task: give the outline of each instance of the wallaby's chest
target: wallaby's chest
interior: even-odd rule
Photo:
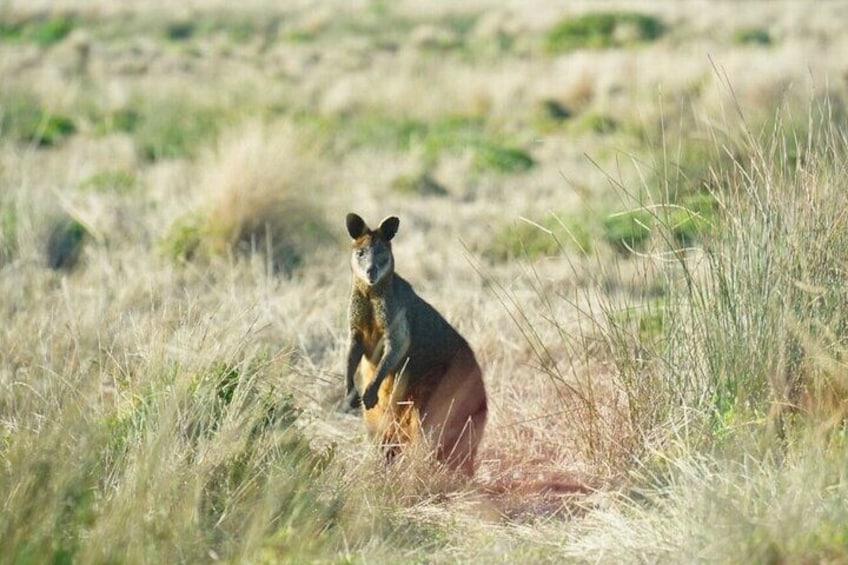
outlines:
[[[360,295],[354,295],[351,302],[350,320],[352,328],[360,334],[367,358],[373,360],[379,359],[382,351],[383,339],[387,330],[388,318],[387,305],[384,298],[371,298]]]

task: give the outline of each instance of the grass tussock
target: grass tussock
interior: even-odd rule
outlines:
[[[630,562],[634,555],[657,561],[704,560],[712,562],[839,562],[845,559],[845,496],[844,445],[823,446],[815,441],[805,446],[793,446],[783,459],[734,458],[713,457],[700,454],[668,460],[671,467],[665,477],[641,476],[642,483],[655,485],[609,507],[592,512],[568,535],[569,553],[573,559],[593,554],[605,562]]]
[[[834,505],[817,503],[845,485],[838,466],[830,464],[844,457],[845,385],[845,294],[836,274],[844,261],[846,212],[842,156],[848,147],[845,130],[812,117],[803,166],[788,154],[784,131],[777,128],[766,142],[743,137],[740,141],[750,159],[735,166],[745,170],[745,179],[714,195],[724,213],[701,251],[676,256],[663,315],[663,340],[640,354],[649,364],[627,362],[619,367],[626,382],[652,381],[652,390],[635,405],[646,418],[641,428],[653,450],[645,461],[666,461],[673,467],[672,478],[686,483],[662,487],[655,511],[670,524],[685,516],[690,517],[670,532],[657,523],[653,549],[663,555],[661,541],[667,534],[681,539],[672,551],[691,557],[704,555],[751,560],[788,560],[845,559],[844,548],[837,549],[845,517]],[[646,344],[622,331],[616,342]],[[713,533],[692,534],[707,523]],[[800,525],[807,510],[812,520]],[[724,173],[734,179],[739,170]]]
[[[845,131],[817,118],[811,113],[810,136],[805,143],[803,165],[787,148],[797,140],[784,137],[785,131],[777,127],[766,141],[741,135],[739,153],[748,155],[747,160],[735,162],[731,170],[716,169],[715,174],[729,181],[711,193],[719,213],[711,219],[716,225],[698,252],[678,256],[673,272],[677,282],[669,285],[675,310],[667,311],[668,349],[658,352],[658,358],[673,368],[676,401],[690,408],[699,408],[705,437],[724,438],[751,426],[769,432],[772,424],[783,426],[783,412],[804,412],[806,422],[838,421],[842,403],[833,399],[844,398],[842,369],[845,294],[836,286],[835,269],[847,259],[840,255],[845,243],[842,228],[846,221],[840,157],[846,149]],[[674,233],[674,224],[659,221],[660,229]]]
[[[291,272],[307,260],[309,256],[334,240],[317,201],[317,171],[308,168],[308,148],[300,147],[295,128],[281,128],[282,132],[270,136],[261,128],[248,128],[220,145],[214,163],[210,165],[201,182],[210,200],[200,202],[197,209],[177,219],[163,239],[162,246],[166,254],[183,261],[241,254],[261,254],[272,272]]]
[[[830,420],[840,405],[827,409],[827,397],[844,398],[844,375],[840,366],[844,351],[844,293],[835,284],[835,274],[847,257],[840,256],[845,245],[846,203],[840,180],[843,174],[840,156],[847,149],[843,130],[813,122],[804,164],[789,156],[779,133],[767,145],[757,146],[748,165],[749,180],[720,198],[720,205],[735,210],[717,240],[736,254],[709,252],[706,256],[709,272],[708,293],[693,296],[691,305],[723,330],[693,337],[716,353],[707,356],[703,372],[711,376],[714,408],[713,424],[733,428],[737,422],[782,412],[784,408],[801,409],[804,397],[812,396],[812,403],[803,408],[813,420]],[[745,303],[747,313],[739,308]]]
[[[749,156],[726,171],[720,161],[712,173],[720,181],[709,195],[710,228],[694,240],[679,237],[678,207],[658,204],[639,208],[639,230],[649,234],[637,246],[629,229],[625,247],[637,272],[588,270],[570,261],[575,273],[623,285],[598,303],[578,290],[570,292],[549,286],[534,268],[527,275],[544,314],[538,319],[505,287],[496,283],[493,290],[518,325],[537,362],[569,410],[562,415],[576,435],[575,446],[586,460],[601,463],[617,479],[639,486],[607,509],[592,511],[569,537],[570,556],[594,554],[615,561],[633,555],[660,560],[697,559],[792,560],[844,559],[844,505],[814,503],[845,487],[842,472],[847,391],[845,365],[846,296],[839,273],[848,260],[845,237],[848,205],[844,189],[844,155],[848,149],[847,133],[814,110],[800,161],[779,126],[766,139],[739,131],[735,153]],[[600,367],[605,378],[582,378],[588,367]],[[580,314],[570,323],[561,313],[564,305]],[[809,505],[812,519],[800,526]]]
[[[209,359],[190,367],[149,357],[131,367],[140,377],[128,382],[104,384],[96,373],[79,372],[72,362],[63,375],[29,375],[40,380],[39,391],[21,389],[5,410],[2,484],[8,507],[15,509],[3,526],[2,554],[15,559],[85,560],[142,559],[151,553],[177,560],[231,559],[310,552],[333,506],[333,497],[317,484],[329,459],[313,451],[294,425],[298,414],[290,400],[263,377],[280,360],[249,357],[233,368]],[[298,536],[293,536],[286,524],[298,523]]]

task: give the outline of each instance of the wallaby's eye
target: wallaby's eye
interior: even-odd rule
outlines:
[[[365,253],[364,249],[360,248],[356,250],[356,255],[358,258],[362,258],[365,254]]]

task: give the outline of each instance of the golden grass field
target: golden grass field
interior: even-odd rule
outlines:
[[[848,560],[848,476],[845,414],[848,343],[848,175],[848,2],[466,2],[371,1],[192,3],[0,1],[0,560],[11,563],[194,562],[610,562],[842,563]],[[459,481],[414,452],[386,467],[357,416],[341,413],[350,277],[344,215],[355,210],[373,225],[391,213],[401,217],[394,248],[397,270],[469,340],[484,370],[490,417],[473,481]]]

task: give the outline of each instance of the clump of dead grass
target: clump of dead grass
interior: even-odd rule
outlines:
[[[799,140],[777,122],[769,134],[745,124],[728,152],[746,157],[733,160],[728,170],[719,162],[711,172],[718,181],[711,192],[722,212],[713,218],[716,227],[697,248],[682,248],[658,207],[649,207],[659,245],[636,254],[657,263],[666,282],[662,301],[652,309],[641,308],[623,317],[621,307],[605,307],[603,333],[615,359],[614,383],[624,392],[637,440],[629,474],[639,488],[609,508],[592,512],[568,539],[576,555],[587,551],[613,561],[637,554],[650,560],[722,559],[752,561],[844,560],[846,478],[836,463],[845,457],[846,380],[844,339],[846,298],[838,272],[848,250],[844,156],[848,149],[848,133],[815,104],[811,109],[807,140]],[[649,340],[645,337],[646,321],[658,326]],[[608,538],[615,531],[615,544]]]
[[[795,502],[798,485],[810,485],[806,498],[828,497],[831,483],[841,494],[845,480],[838,472],[824,482],[810,464],[818,451],[826,461],[844,456],[846,385],[844,332],[848,307],[839,272],[848,248],[844,156],[848,149],[848,135],[824,107],[812,106],[806,139],[800,139],[777,118],[769,130],[749,125],[737,106],[742,127],[723,138],[733,145],[720,149],[735,157],[704,165],[715,181],[707,188],[711,203],[710,227],[695,240],[678,237],[678,212],[688,201],[664,201],[665,194],[613,181],[644,218],[639,227],[649,233],[640,247],[627,246],[620,260],[588,269],[563,250],[563,265],[608,287],[600,298],[568,292],[547,283],[540,269],[528,267],[524,282],[534,292],[533,307],[495,279],[490,285],[520,330],[535,361],[533,370],[548,379],[548,406],[540,417],[556,414],[557,431],[565,421],[571,433],[562,436],[584,461],[591,461],[590,476],[612,478],[612,484],[632,486],[608,507],[591,509],[569,537],[568,552],[573,558],[587,551],[613,561],[636,554],[645,559],[675,560],[717,555],[748,560],[805,559],[814,556],[844,556],[834,540],[843,539],[844,505],[824,505],[800,530],[796,521],[807,502]]]
[[[220,145],[212,160],[205,163],[199,183],[205,196],[193,211],[177,219],[162,242],[167,255],[183,260],[207,259],[218,256],[262,254],[270,270],[274,272],[291,272],[304,262],[310,255],[334,240],[319,205],[320,186],[318,172],[310,161],[309,148],[303,146],[295,128],[283,126],[274,135],[256,125],[236,133]]]

